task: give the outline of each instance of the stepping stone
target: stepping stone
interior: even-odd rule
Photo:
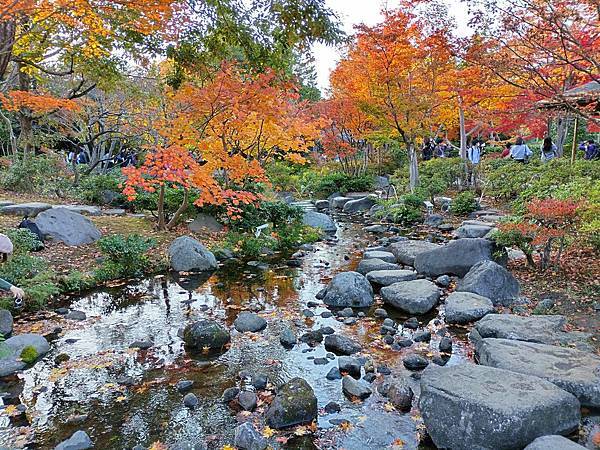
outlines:
[[[363,400],[369,397],[372,393],[371,389],[365,382],[361,380],[357,380],[349,375],[345,375],[342,380],[342,390],[345,395],[351,399],[356,398]]]
[[[340,196],[332,199],[331,202],[332,207],[338,209],[342,209],[346,203],[354,199],[347,197]]]
[[[113,208],[111,209],[102,210],[104,215],[113,216],[125,216],[126,212],[126,210],[119,208]],[[145,217],[143,214],[141,215],[136,215],[139,217]]]
[[[424,314],[430,311],[437,303],[440,297],[441,291],[435,284],[427,280],[417,280],[395,283],[381,289],[381,294],[383,298],[384,302],[411,314]]]
[[[543,436],[536,439],[523,450],[585,450],[585,447],[575,443],[572,441],[562,436],[556,435],[552,435],[548,436]]]
[[[98,216],[102,215],[102,211],[99,207],[86,205],[61,205],[56,208],[62,208],[79,214],[91,216]]]
[[[29,203],[15,204],[13,205],[5,206],[0,209],[0,214],[6,215],[10,215],[25,216],[34,217],[38,214],[44,211],[53,208],[51,204],[39,202],[31,202]]]
[[[519,341],[489,338],[483,340],[477,348],[477,353],[480,364],[525,374],[537,376],[551,382],[576,396],[582,405],[594,408],[600,408],[600,357],[590,353],[571,348]]]
[[[343,207],[343,212],[347,214],[352,214],[356,213],[369,211],[371,207],[376,204],[376,197],[370,196],[364,196],[364,197],[346,202]]]
[[[388,286],[395,283],[406,281],[411,281],[417,279],[417,274],[415,271],[407,270],[379,270],[366,273],[367,280],[373,284],[380,286]]]
[[[493,313],[495,309],[491,300],[485,297],[476,294],[465,292],[453,292],[446,298],[445,305],[445,319],[448,324],[464,324],[476,321],[488,314]]]
[[[415,258],[417,255],[440,247],[440,245],[421,240],[405,240],[400,242],[395,243],[390,246],[390,251],[396,256],[396,261],[402,264],[413,266]]]
[[[551,383],[534,376],[521,374],[499,369],[471,364],[439,367],[433,365],[423,372],[421,382],[420,410],[428,432],[437,447],[458,450],[487,449],[516,449],[524,447],[540,436],[557,434],[566,435],[579,428],[580,417],[580,403],[574,396]]]
[[[482,338],[498,338],[540,343],[551,345],[572,345],[584,351],[592,348],[587,341],[589,334],[574,332],[564,332],[566,321],[565,316],[555,315],[540,315],[528,317],[509,314],[489,314],[476,323],[470,334],[470,338],[477,346]]]
[[[486,236],[493,228],[492,224],[488,225],[476,224],[468,224],[464,223],[452,233],[457,238],[482,238]]]
[[[363,258],[366,259],[379,259],[386,262],[391,263],[396,263],[396,258],[393,253],[384,251],[366,251],[364,254]]]
[[[365,275],[370,272],[384,270],[400,270],[400,266],[398,264],[387,262],[377,258],[373,258],[371,259],[363,259],[358,265],[356,271],[361,274]]]

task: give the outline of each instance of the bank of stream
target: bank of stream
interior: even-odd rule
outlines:
[[[44,326],[56,322],[56,330],[49,354],[15,379],[0,382],[5,403],[25,405],[10,417],[1,417],[0,446],[50,449],[79,430],[85,430],[92,439],[96,448],[127,449],[140,445],[147,448],[158,441],[170,449],[217,448],[232,444],[235,427],[243,420],[258,420],[268,403],[268,394],[260,393],[258,409],[252,414],[234,411],[221,400],[225,388],[240,386],[239,371],[268,375],[270,389],[294,377],[303,377],[315,391],[320,412],[316,430],[275,434],[269,442],[273,447],[307,448],[381,449],[401,444],[406,449],[418,448],[421,421],[418,412],[402,413],[391,408],[384,397],[376,393],[364,402],[350,401],[342,392],[340,380],[330,381],[324,376],[339,363],[329,355],[328,364],[316,365],[314,358],[328,358],[323,345],[312,347],[303,342],[287,350],[279,343],[279,334],[284,324],[291,325],[299,336],[306,331],[327,326],[360,342],[364,350],[358,355],[372,358],[381,372],[374,384],[381,383],[383,378],[408,377],[418,395],[418,383],[402,365],[402,357],[415,351],[415,347],[395,352],[383,343],[380,332],[381,320],[373,316],[374,309],[382,306],[380,301],[353,325],[346,325],[322,305],[314,306],[315,296],[336,273],[354,268],[363,251],[376,237],[363,231],[363,224],[341,221],[336,237],[321,241],[302,260],[301,267],[291,268],[283,261],[271,261],[268,268],[255,268],[233,264],[225,266],[209,277],[200,275],[161,275],[102,290],[71,300],[67,306],[86,313],[87,321],[73,322],[53,314],[48,317]],[[192,356],[185,351],[180,335],[183,326],[201,318],[216,319],[232,328],[232,342],[228,351],[217,357]],[[470,350],[460,329],[446,331],[443,321],[435,314],[419,318],[432,332],[432,342],[417,344],[416,351],[431,356],[437,354],[441,335],[448,332],[454,339],[454,351],[447,364],[454,364],[467,358]],[[237,333],[231,326],[240,310],[256,311],[269,322],[267,329],[259,333]],[[200,401],[200,406],[191,410],[183,405],[183,396],[174,385],[181,380],[194,380],[192,391]],[[341,405],[341,412],[328,414],[322,410],[329,401]],[[144,350],[130,347],[135,341],[151,341],[151,348]],[[408,318],[389,308],[389,316],[400,321]],[[17,323],[16,327],[31,329],[31,323]]]

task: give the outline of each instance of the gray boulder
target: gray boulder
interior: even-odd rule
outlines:
[[[55,450],[85,450],[93,447],[93,443],[88,435],[84,431],[80,430],[74,433],[70,438],[62,442],[55,447]]]
[[[295,334],[293,330],[288,326],[283,326],[285,327],[281,330],[279,338],[280,338],[280,343],[285,347],[292,347],[297,343],[297,339]]]
[[[363,400],[369,397],[372,393],[371,389],[364,381],[356,379],[348,375],[345,375],[342,380],[342,390],[345,395],[351,399],[357,398]]]
[[[0,357],[0,377],[6,377],[26,368],[26,363],[22,362],[18,357],[10,353],[8,357]],[[3,356],[3,349],[5,348],[3,343],[0,343],[0,356]]]
[[[326,305],[336,307],[352,307],[363,308],[371,306],[374,302],[373,291],[371,285],[364,276],[356,272],[343,272],[334,276],[334,277],[326,288],[326,292],[323,300]]]
[[[352,198],[348,197],[339,196],[332,199],[331,200],[331,206],[336,209],[342,209],[346,203],[353,200]]]
[[[352,339],[345,336],[340,335],[336,334],[326,336],[324,341],[325,349],[338,355],[351,355],[360,352],[362,348],[360,344]]]
[[[234,442],[235,447],[241,450],[265,450],[268,446],[268,441],[259,433],[251,422],[246,422],[236,427],[235,431]]]
[[[486,338],[477,346],[477,353],[480,364],[525,374],[537,376],[551,382],[577,397],[582,405],[594,408],[600,408],[600,357],[590,353],[571,348],[519,341],[500,339]]]
[[[56,208],[62,208],[79,214],[91,216],[102,216],[102,211],[99,207],[95,206],[85,205],[61,205]]]
[[[422,252],[415,256],[414,266],[418,272],[429,276],[436,277],[440,275],[449,274],[463,276],[476,264],[482,261],[494,259],[495,246],[491,241],[479,238],[477,239],[462,239],[454,240],[444,246],[425,252]]]
[[[370,233],[376,234],[380,234],[385,233],[388,229],[388,227],[380,224],[374,224],[376,225],[371,225],[364,228],[364,231]]]
[[[437,447],[458,450],[498,450],[521,449],[539,436],[550,434],[568,434],[578,428],[580,417],[580,404],[574,396],[551,383],[536,377],[473,364],[464,364],[444,367],[430,367],[424,371],[421,380],[420,410],[428,432]]]
[[[404,240],[390,245],[390,250],[396,258],[397,262],[407,265],[414,266],[415,257],[419,254],[440,248],[440,245],[421,240]]]
[[[266,413],[266,423],[271,427],[277,429],[286,428],[292,426],[311,422],[317,418],[318,411],[317,406],[317,399],[311,386],[302,378],[293,378],[278,389],[277,393]]]
[[[309,226],[320,229],[327,233],[331,233],[336,231],[337,227],[335,223],[331,217],[326,214],[313,211],[306,211],[303,216],[303,224]]]
[[[456,290],[460,292],[469,292],[477,294],[490,299],[496,305],[510,306],[519,297],[520,289],[519,283],[513,275],[508,270],[496,263],[488,260],[479,262],[472,267],[462,280],[458,282]]]
[[[318,200],[314,202],[314,204],[317,210],[325,210],[329,208],[329,201],[327,200]]]
[[[536,439],[523,450],[585,450],[585,447],[575,443],[572,441],[562,436],[556,435],[550,435],[546,436],[542,436]]]
[[[470,339],[477,345],[482,338],[498,338],[540,343],[551,345],[570,345],[586,349],[590,347],[586,342],[589,335],[582,333],[563,331],[567,321],[564,316],[556,315],[540,315],[528,317],[510,314],[488,314],[476,323],[470,334]]]
[[[78,213],[62,208],[53,208],[42,211],[38,214],[36,220],[36,224],[44,236],[64,243],[68,245],[75,246],[93,243],[102,237],[101,233],[90,219]]]
[[[373,258],[369,259],[365,259],[361,260],[356,269],[358,273],[365,275],[369,273],[374,271],[389,270],[400,270],[400,265],[388,262],[387,262],[377,258]]]
[[[5,346],[12,351],[14,355],[19,356],[25,347],[33,347],[36,351],[39,358],[50,351],[50,346],[47,340],[43,336],[35,334],[22,334],[11,337],[4,342]]]
[[[417,280],[395,283],[381,289],[381,294],[385,303],[389,304],[410,314],[424,314],[430,311],[436,304],[440,298],[441,292],[439,288],[433,283],[427,280]]]
[[[237,331],[242,332],[256,332],[264,330],[267,326],[266,320],[255,313],[247,311],[243,311],[239,313],[234,322],[234,326]]]
[[[390,187],[390,181],[389,177],[385,176],[375,176],[374,179],[374,184],[376,189],[386,189]]]
[[[5,339],[11,335],[13,328],[13,319],[12,315],[10,311],[4,309],[0,309],[0,333]]]
[[[361,212],[369,211],[371,207],[375,205],[377,201],[372,197],[368,196],[363,198],[346,202],[343,207],[343,212],[349,214],[353,214]]]
[[[485,297],[476,294],[465,292],[453,292],[446,298],[445,305],[445,319],[447,323],[454,324],[464,324],[476,321],[488,314],[493,313],[495,309],[491,300]]]
[[[192,222],[188,224],[188,229],[192,232],[196,233],[209,232],[220,232],[224,229],[223,225],[218,222],[213,216],[207,214],[199,213]]]
[[[356,358],[348,356],[340,356],[338,359],[338,364],[339,372],[346,374],[358,379],[361,375],[361,368],[362,366],[360,361]]]
[[[35,217],[40,213],[44,211],[53,208],[51,204],[39,202],[31,202],[29,203],[15,204],[2,207],[0,210],[0,214],[9,215],[24,216]]]
[[[395,283],[406,281],[411,281],[417,279],[417,273],[413,271],[409,270],[378,270],[370,272],[366,275],[368,281],[375,285],[382,286],[388,286]]]
[[[211,320],[201,320],[185,326],[183,337],[186,347],[192,350],[199,351],[205,351],[207,348],[209,352],[222,351],[226,345],[230,342],[230,333],[218,323]]]
[[[473,223],[467,223],[463,222],[459,228],[455,230],[453,234],[457,238],[483,238],[491,231],[494,226],[493,224]]]
[[[202,243],[188,236],[182,236],[175,239],[171,244],[168,251],[170,262],[172,269],[179,272],[184,271],[211,271],[217,269],[218,265],[216,258],[213,253],[208,250]]]
[[[424,225],[432,227],[437,227],[443,223],[444,221],[444,217],[440,215],[436,214],[429,214],[424,221]]]
[[[379,259],[383,261],[391,263],[395,263],[396,259],[393,253],[384,251],[366,251],[364,254],[363,258],[366,259]]]

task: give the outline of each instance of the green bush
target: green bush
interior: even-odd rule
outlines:
[[[270,235],[262,234],[258,237],[250,233],[243,233],[235,231],[231,231],[226,234],[223,244],[223,247],[233,251],[237,256],[243,259],[257,259],[263,254],[265,249],[273,251],[277,249],[277,241],[272,237]]]
[[[104,193],[107,192],[119,193],[113,203],[118,204],[122,204],[126,202],[125,195],[124,197],[121,193],[122,188],[120,186],[124,179],[119,170],[114,170],[105,174],[92,174],[84,177],[79,181],[78,194],[79,198],[86,203],[93,204],[105,204]]]
[[[59,280],[60,284],[61,292],[70,293],[79,293],[92,288],[97,284],[92,276],[85,274],[79,271],[73,271]]]
[[[22,350],[20,354],[20,358],[24,363],[29,364],[33,364],[37,359],[39,355],[36,349],[32,346],[27,346],[22,349]]]
[[[0,267],[0,277],[10,282],[15,285],[20,285],[22,281],[30,279],[47,270],[47,264],[43,259],[26,254],[16,254]]]
[[[39,249],[41,244],[36,235],[29,230],[24,228],[16,228],[5,231],[5,234],[9,237],[13,244],[14,248],[13,252],[15,255],[24,254],[29,252],[34,251]]]
[[[276,161],[269,164],[265,169],[267,177],[277,191],[293,192],[298,193],[302,193],[302,186],[301,182],[303,174],[308,170],[306,166],[291,163],[284,161]]]
[[[165,189],[165,195],[164,208],[166,221],[168,222],[182,204],[185,196],[184,190],[170,187]],[[152,192],[140,191],[134,201],[130,203],[131,207],[137,211],[149,211],[155,216],[158,208],[158,192]],[[194,191],[189,193],[186,209],[180,218],[180,220],[193,217],[197,210],[193,202],[198,196],[198,192]]]
[[[284,202],[278,201],[272,202],[266,201],[260,203],[258,206],[254,205],[248,205],[242,208],[241,218],[231,223],[232,228],[239,231],[254,231],[257,227],[266,223],[271,224],[276,231],[279,227],[283,227],[293,223],[297,223],[301,221],[303,213],[302,209],[298,207],[290,205]]]
[[[126,237],[118,234],[102,238],[97,243],[100,249],[106,258],[99,272],[96,272],[96,277],[103,281],[113,278],[124,277],[135,277],[143,274],[149,263],[147,251],[155,245],[155,241],[135,234]]]
[[[385,200],[378,202],[383,208],[375,213],[375,218],[384,219],[394,223],[405,225],[410,225],[418,222],[423,219],[423,211],[422,213],[423,202],[421,198],[415,195],[409,194],[400,198],[400,201],[390,200]]]
[[[461,216],[463,215],[467,215],[474,211],[478,210],[478,204],[473,193],[467,191],[461,193],[455,197],[452,201],[451,206],[451,210],[453,214]]]
[[[277,249],[284,252],[295,249],[300,245],[306,243],[312,243],[318,241],[322,235],[319,229],[297,223],[293,223],[279,228],[276,234],[277,244]]]
[[[320,198],[327,197],[335,192],[339,192],[343,194],[350,192],[362,192],[372,190],[374,183],[374,178],[370,175],[365,175],[356,177],[348,175],[342,172],[324,172],[313,172],[307,175],[302,179],[305,185],[305,189],[313,195]]]
[[[59,156],[55,155],[40,155],[36,156],[31,156],[22,159],[14,158],[8,168],[4,169],[0,172],[0,187],[7,190],[17,192],[31,192],[47,194],[60,194],[71,186],[69,179],[71,176],[66,170],[66,166]]]

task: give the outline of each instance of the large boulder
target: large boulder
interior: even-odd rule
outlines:
[[[548,436],[543,436],[536,439],[523,450],[584,450],[586,448],[562,436],[556,435],[550,435]]]
[[[21,360],[21,354],[25,348],[33,348],[35,352],[33,355],[37,360],[50,351],[50,346],[48,342],[43,336],[35,334],[22,334],[10,338],[3,342],[0,342],[0,377],[5,377],[25,368],[28,364]]]
[[[62,208],[51,208],[43,211],[37,215],[36,224],[44,236],[64,243],[68,245],[75,246],[93,243],[102,237],[101,233],[90,219],[78,213]]]
[[[474,223],[469,221],[464,221],[459,228],[454,231],[453,235],[457,238],[483,238],[494,228],[494,224],[489,224],[482,222],[478,223]]]
[[[266,421],[269,426],[276,429],[286,428],[292,426],[311,422],[317,418],[318,411],[317,406],[317,399],[311,386],[302,378],[294,378],[281,386],[266,413]]]
[[[424,314],[430,311],[437,303],[440,297],[441,293],[440,289],[433,283],[427,280],[417,280],[395,283],[381,289],[381,294],[385,303],[386,303],[410,314]]]
[[[331,206],[336,209],[342,209],[346,203],[353,200],[353,199],[349,197],[339,196],[332,199],[331,200]]]
[[[29,203],[15,204],[2,207],[0,210],[0,213],[6,215],[12,215],[34,217],[40,213],[44,211],[53,208],[51,204],[39,202],[31,202]]]
[[[510,306],[519,297],[520,289],[519,283],[516,279],[507,269],[492,261],[487,260],[475,264],[458,284],[456,290],[460,292],[470,292],[490,299],[496,305]]]
[[[360,344],[352,339],[338,334],[326,335],[324,342],[325,349],[338,355],[344,355],[348,356],[360,352],[362,348]]]
[[[556,315],[537,315],[528,317],[510,314],[488,314],[476,323],[470,334],[470,338],[477,346],[482,338],[496,338],[516,340],[554,345],[566,345],[584,348],[589,348],[587,342],[588,334],[563,331],[567,321],[564,316]]]
[[[417,273],[411,270],[378,270],[370,272],[366,275],[368,281],[375,285],[380,286],[388,286],[395,283],[406,281],[411,281],[417,279]]]
[[[306,211],[303,216],[303,224],[309,226],[320,229],[327,233],[331,233],[336,231],[337,227],[335,223],[331,217],[326,214],[314,211]]]
[[[476,294],[465,292],[453,292],[446,298],[445,305],[445,322],[451,324],[464,324],[476,321],[488,314],[492,313],[496,310],[491,300],[485,297]]]
[[[426,241],[420,240],[404,240],[390,245],[390,250],[396,258],[397,262],[407,265],[413,266],[415,258],[418,254],[424,253],[441,247],[440,245]]]
[[[361,260],[356,269],[358,273],[365,275],[369,273],[374,271],[389,270],[399,270],[400,266],[396,264],[384,261],[375,257],[370,259],[365,259]]]
[[[471,364],[462,364],[453,366],[437,367],[431,366],[423,372],[421,382],[420,411],[429,434],[437,447],[455,450],[504,450],[521,449],[538,437],[549,434],[568,434],[578,428],[580,419],[580,404],[574,396],[551,383],[534,376],[521,374],[499,369]]]
[[[54,450],[84,450],[89,449],[93,447],[93,443],[89,436],[84,431],[80,430],[74,433],[70,438],[62,442],[56,446]]]
[[[454,240],[446,245],[426,252],[422,252],[415,256],[414,266],[418,272],[429,276],[436,277],[440,275],[449,274],[464,276],[473,266],[481,261],[493,260],[496,249],[493,243],[488,240],[479,238],[477,239],[462,239]]]
[[[188,236],[182,236],[175,239],[169,247],[168,252],[172,269],[179,272],[184,271],[211,271],[217,269],[218,265],[217,260],[213,253],[208,250],[202,243]]]
[[[0,333],[5,339],[11,335],[13,328],[13,319],[12,315],[10,311],[4,309],[0,309]]]
[[[326,292],[323,300],[326,305],[334,307],[352,307],[363,308],[371,306],[374,303],[373,290],[371,285],[364,276],[356,272],[343,272],[334,276],[334,277],[326,288]]]
[[[201,320],[185,326],[183,335],[183,339],[187,348],[194,351],[211,352],[219,352],[224,351],[225,347],[230,341],[230,333],[218,323],[212,320]]]
[[[396,259],[393,253],[385,251],[378,250],[376,251],[365,251],[363,258],[366,259],[379,259],[383,261],[391,263],[395,263]]]
[[[368,196],[366,197],[355,200],[352,200],[345,203],[343,207],[343,212],[348,214],[352,214],[362,212],[369,211],[371,207],[376,204],[376,198]]]
[[[477,353],[480,364],[525,374],[537,376],[551,382],[576,396],[582,405],[596,408],[600,408],[600,357],[590,353],[571,348],[513,340],[488,338],[483,340],[477,348]]]
[[[224,230],[224,226],[215,219],[217,218],[207,214],[199,213],[192,222],[188,224],[188,229],[192,232],[197,233],[216,232],[220,232]]]

